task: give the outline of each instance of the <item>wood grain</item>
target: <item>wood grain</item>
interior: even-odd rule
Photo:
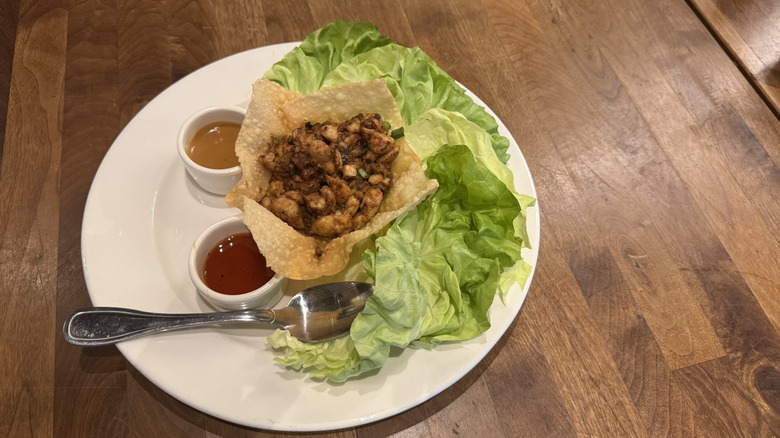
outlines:
[[[542,229],[539,259],[531,290],[520,315],[494,349],[466,376],[434,398],[395,416],[360,427],[306,435],[335,437],[570,436],[707,437],[780,435],[780,136],[777,62],[780,7],[769,0],[564,1],[560,0],[441,0],[236,2],[175,0],[107,1],[6,1],[0,10],[0,285],[5,309],[0,315],[0,437],[156,436],[257,437],[292,435],[242,427],[202,413],[164,393],[130,365],[114,346],[83,350],[66,343],[59,332],[63,320],[76,308],[89,305],[80,253],[81,226],[88,190],[102,159],[118,134],[147,103],[173,83],[208,63],[253,47],[298,40],[334,19],[371,21],[386,35],[407,46],[418,46],[495,111],[520,145],[537,187]]]
[[[710,0],[689,0],[692,6],[735,61],[740,65],[748,78],[765,99],[774,108],[776,115],[780,113],[780,9],[773,0],[727,0],[714,2]]]
[[[3,256],[3,273],[0,284],[6,307],[0,322],[0,332],[7,335],[0,340],[0,368],[4,371],[0,381],[0,395],[5,402],[0,410],[0,435],[48,435],[52,434],[54,347],[53,327],[55,323],[58,227],[59,214],[57,200],[58,172],[62,149],[61,127],[62,107],[61,99],[64,82],[65,46],[62,36],[67,26],[67,14],[60,8],[49,9],[40,4],[20,4],[11,79],[8,91],[8,115],[6,120],[0,191],[0,218],[2,238],[0,252]]]
[[[663,154],[650,138],[633,102],[623,95],[613,96],[607,81],[601,81],[600,89],[586,100],[579,100],[574,95],[573,90],[584,90],[590,82],[584,75],[580,78],[570,76],[556,82],[554,87],[543,87],[539,77],[533,89],[542,101],[568,101],[565,107],[539,108],[548,113],[545,120],[555,124],[564,119],[570,129],[557,131],[553,137],[562,159],[580,187],[586,189],[579,194],[585,199],[577,211],[588,211],[591,206],[598,205],[599,211],[590,213],[603,217],[596,236],[605,239],[602,244],[616,260],[621,279],[631,283],[628,291],[636,291],[633,300],[645,317],[672,367],[677,368],[722,354],[712,331],[679,275],[674,274],[674,264],[659,241],[657,223],[652,219],[656,199],[646,199],[642,186],[646,181],[639,172],[648,163],[667,161]],[[589,47],[571,47],[574,59],[556,59],[553,50],[545,59],[549,64],[539,66],[532,71],[523,71],[523,77],[530,80],[551,68],[551,64],[573,62],[572,69],[585,58]],[[568,26],[579,27],[582,12],[562,5],[557,5],[556,24],[561,27]],[[619,106],[629,114],[636,114],[632,121],[628,115],[614,125],[607,114],[601,113],[601,107],[613,110]],[[615,78],[617,73],[601,58],[598,68],[605,76]],[[597,130],[592,123],[595,114],[604,116]],[[580,271],[589,276],[593,272],[587,261]],[[576,242],[562,241],[563,247],[576,247]],[[584,229],[571,233],[572,239],[578,239]],[[605,92],[610,106],[600,106]],[[584,278],[580,281],[586,289],[592,278]],[[553,10],[547,5],[533,5],[541,10]],[[683,320],[674,315],[686,315]],[[594,38],[591,45],[599,44]]]
[[[0,166],[2,162],[3,149],[6,129],[6,121],[8,113],[9,96],[14,52],[17,28],[18,10],[19,5],[17,1],[8,1],[0,11],[0,22],[5,24],[0,31],[0,66],[3,66],[0,70]]]

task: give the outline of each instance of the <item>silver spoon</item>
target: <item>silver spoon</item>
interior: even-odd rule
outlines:
[[[303,341],[321,341],[338,337],[348,332],[354,319],[363,309],[368,298],[373,294],[374,288],[371,284],[358,282],[339,282],[315,286],[301,291],[292,298],[286,307],[278,309],[261,309],[208,313],[174,314],[151,313],[130,309],[107,307],[92,307],[78,310],[66,319],[63,328],[65,339],[72,344],[83,346],[98,346],[112,344],[148,334],[191,327],[232,323],[264,323],[288,330],[291,335]]]

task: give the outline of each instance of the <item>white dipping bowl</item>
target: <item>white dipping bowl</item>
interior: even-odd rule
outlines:
[[[187,153],[187,147],[192,139],[202,127],[208,124],[221,121],[242,124],[246,111],[242,107],[226,106],[224,107],[212,107],[203,109],[189,117],[182,125],[178,133],[177,148],[180,157],[188,173],[197,184],[206,191],[222,196],[226,195],[239,180],[241,176],[241,170],[240,165],[224,169],[212,169],[201,165],[193,161]]]
[[[189,272],[191,279],[200,295],[207,303],[221,310],[240,310],[254,308],[270,308],[280,300],[286,288],[288,279],[277,274],[261,287],[247,293],[235,295],[222,294],[208,287],[204,281],[202,267],[209,252],[217,243],[233,234],[248,233],[249,229],[244,224],[241,216],[233,216],[222,220],[210,226],[197,237],[192,246],[189,257]]]

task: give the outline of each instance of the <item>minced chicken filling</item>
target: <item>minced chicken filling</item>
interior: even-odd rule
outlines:
[[[342,123],[329,122],[314,124],[308,123],[283,136],[274,138],[267,152],[260,156],[260,161],[272,174],[267,193],[259,203],[289,225],[306,234],[324,237],[336,237],[362,227],[376,214],[386,192],[392,184],[391,164],[400,151],[379,114],[358,115]]]

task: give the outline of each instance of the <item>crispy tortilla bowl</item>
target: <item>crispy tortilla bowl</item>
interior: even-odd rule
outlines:
[[[394,130],[403,126],[403,121],[394,99],[383,79],[335,86],[304,95],[292,92],[271,81],[261,79],[254,83],[252,97],[237,140],[235,148],[242,171],[242,178],[226,196],[226,203],[244,211],[244,221],[271,268],[280,275],[297,280],[309,280],[338,273],[347,266],[353,246],[381,230],[405,211],[410,210],[438,187],[438,183],[426,177],[420,160],[403,138],[395,140],[401,150],[391,165],[392,184],[386,193],[378,211],[363,227],[336,238],[317,238],[299,232],[259,204],[268,189],[271,174],[258,159],[265,152],[274,136],[283,135],[309,122],[344,121],[358,114],[378,113]]]

